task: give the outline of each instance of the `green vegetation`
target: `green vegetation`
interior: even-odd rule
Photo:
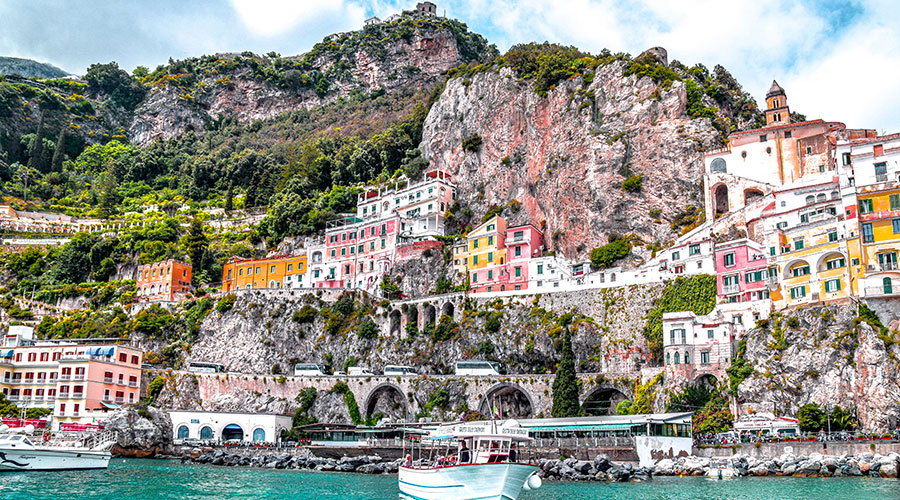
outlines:
[[[431,416],[434,409],[438,409],[444,412],[450,410],[450,395],[446,388],[442,387],[438,387],[428,395],[428,399],[421,412],[416,415],[416,419],[424,417]]]
[[[315,318],[319,315],[319,311],[315,307],[305,304],[299,309],[301,310],[295,312],[292,317],[292,321],[301,324],[306,324],[314,322]]]
[[[856,424],[851,412],[840,407],[836,406],[828,410],[823,410],[819,404],[813,402],[801,406],[798,411],[797,416],[801,430],[808,432],[815,432],[821,430],[828,430],[830,426],[831,431],[842,431],[855,428]]]
[[[671,395],[669,402],[666,407],[666,412],[694,412],[693,418],[694,432],[699,433],[713,433],[724,432],[730,429],[734,419],[724,394],[719,387],[710,389],[705,383],[687,386],[684,391]]]
[[[575,357],[572,345],[571,334],[566,325],[560,325],[566,328],[561,348],[561,356],[552,387],[552,408],[551,413],[554,418],[574,417],[580,415],[581,411],[579,400],[579,388],[575,366]]]
[[[154,404],[159,395],[165,387],[166,383],[166,379],[161,376],[156,376],[148,385],[147,393],[144,399],[145,404],[148,406]]]
[[[478,134],[474,134],[463,139],[462,146],[464,151],[477,153],[480,151],[482,144],[482,139]]]
[[[622,189],[627,192],[633,193],[641,191],[642,185],[642,174],[635,174],[630,176],[624,181],[622,185]]]
[[[358,330],[358,337],[361,339],[366,339],[370,340],[378,338],[378,327],[371,319],[367,319],[363,322],[362,322]]]
[[[617,413],[623,415],[633,415],[653,413],[653,406],[656,396],[658,388],[657,387],[663,380],[664,373],[661,372],[656,376],[645,384],[641,384],[639,379],[635,381],[635,398],[631,401],[623,401],[617,405]]]
[[[218,301],[216,306],[216,310],[221,314],[223,314],[231,310],[236,300],[236,294],[228,294],[221,297]]]
[[[662,361],[663,342],[662,315],[667,312],[691,311],[699,315],[709,314],[715,306],[717,290],[715,275],[696,275],[688,277],[679,277],[675,280],[667,282],[661,296],[654,304],[647,316],[647,322],[643,333],[647,340],[654,358],[658,362]]]
[[[730,366],[725,370],[729,377],[728,384],[728,393],[737,398],[739,385],[746,379],[753,374],[754,370],[752,365],[746,357],[747,343],[746,339],[740,339],[737,351]]]
[[[596,269],[601,269],[610,267],[618,261],[630,255],[631,243],[628,239],[618,237],[618,235],[611,235],[609,243],[593,249],[590,254],[591,266]]]

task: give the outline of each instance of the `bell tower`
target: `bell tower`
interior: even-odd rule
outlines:
[[[790,124],[790,111],[787,102],[785,91],[774,79],[773,82],[766,94],[766,100],[767,108],[765,113],[767,126],[771,125]]]

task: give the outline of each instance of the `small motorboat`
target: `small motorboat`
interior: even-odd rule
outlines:
[[[718,480],[734,478],[737,474],[733,467],[732,468],[728,461],[719,461],[714,464],[711,464],[711,466],[707,473],[707,477],[710,479]]]
[[[23,433],[8,433],[0,434],[0,471],[41,471],[66,470],[107,469],[111,455],[108,450],[115,442],[115,435],[110,433],[99,434],[74,443],[44,442],[38,445],[33,442],[27,431]]]
[[[527,490],[539,488],[542,482],[537,473],[539,468],[532,455],[527,461],[524,457],[530,439],[526,429],[520,427],[517,422],[510,420],[501,425],[495,421],[466,423],[440,427],[424,436],[419,442],[418,451],[414,447],[399,470],[398,478],[400,491],[404,496],[417,500],[516,500],[523,489]],[[419,459],[413,460],[413,454],[419,452]]]

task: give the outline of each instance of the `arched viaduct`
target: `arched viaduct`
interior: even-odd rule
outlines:
[[[425,375],[401,377],[372,376],[368,377],[287,377],[281,380],[278,376],[242,374],[184,374],[196,377],[200,401],[207,401],[217,394],[244,390],[291,400],[304,388],[313,387],[320,391],[329,391],[339,382],[345,382],[352,392],[363,416],[381,413],[395,420],[411,420],[423,409],[432,391],[441,386],[454,392],[453,399],[465,401],[469,409],[476,410],[485,415],[491,415],[496,407],[504,418],[533,418],[539,416],[551,416],[553,374],[486,376]],[[585,413],[591,415],[614,415],[617,403],[634,397],[634,380],[625,376],[611,377],[611,374],[579,374],[580,387],[580,402]]]

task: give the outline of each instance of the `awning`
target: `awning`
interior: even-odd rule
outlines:
[[[542,426],[528,427],[528,431],[607,431],[630,430],[635,426],[640,426],[645,424],[590,424],[584,425]]]
[[[114,404],[110,403],[102,402],[100,403],[105,407],[109,409],[117,409],[121,406],[119,405]]]
[[[14,351],[11,349],[6,349],[8,350],[4,350],[0,351],[0,357],[5,358],[12,358],[13,356]]]
[[[114,355],[114,347],[100,347],[102,348],[98,348],[98,355],[105,355],[110,356]]]

